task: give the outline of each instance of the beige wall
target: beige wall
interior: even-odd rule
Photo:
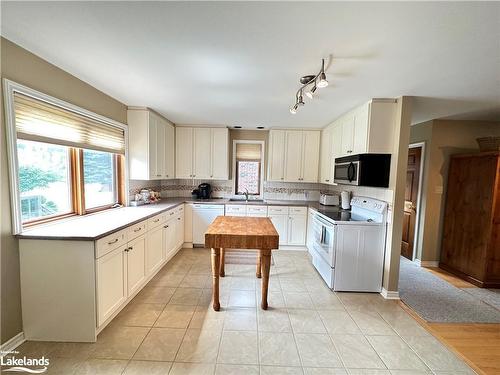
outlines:
[[[1,77],[9,79],[63,100],[67,101],[99,114],[126,124],[126,106],[73,76],[7,40],[2,37],[1,42]],[[8,176],[3,107],[2,99],[1,120],[0,166],[1,180],[0,202],[1,206],[0,236],[1,242],[1,342],[3,343],[22,331],[22,324],[20,295],[18,243],[11,234],[11,223]]]
[[[230,141],[229,146],[229,172],[229,178],[232,179],[233,159],[233,140],[250,140],[265,141],[265,149],[264,172],[264,179],[267,175],[268,146],[268,141],[269,131],[263,130],[257,130],[235,129],[229,129],[229,137]]]
[[[410,143],[426,141],[426,148],[424,166],[424,176],[422,183],[421,211],[419,214],[421,222],[417,240],[417,258],[423,261],[439,261],[440,254],[442,231],[449,163],[450,155],[459,153],[480,151],[475,138],[494,135],[500,136],[500,122],[463,121],[441,120],[436,120],[416,125],[411,127]]]

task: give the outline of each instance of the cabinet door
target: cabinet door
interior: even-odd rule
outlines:
[[[342,124],[340,123],[335,125],[332,129],[332,145],[333,163],[334,165],[334,159],[341,156],[342,154]],[[333,173],[332,176],[333,178]]]
[[[173,125],[166,123],[165,126],[165,167],[164,171],[165,171],[164,177],[168,179],[173,179],[175,173],[174,171],[175,167],[174,163],[175,159],[175,129]]]
[[[163,227],[163,240],[165,245],[166,259],[170,259],[173,255],[173,250],[174,252],[176,238],[175,235],[175,218],[173,218],[166,222],[166,223]]]
[[[193,139],[193,151],[194,155],[193,172],[193,177],[197,179],[209,179],[211,175],[211,128],[194,128],[193,131],[194,134]]]
[[[324,129],[321,133],[320,161],[320,183],[331,183],[332,159],[332,128],[329,127]]]
[[[369,104],[366,104],[358,109],[355,113],[354,118],[354,126],[353,149],[354,154],[364,153],[368,151],[368,135],[369,129],[368,125],[369,117]]]
[[[305,245],[306,231],[307,215],[301,215],[289,215],[288,240],[288,245],[292,245],[301,246]]]
[[[146,273],[148,276],[154,273],[161,265],[166,256],[165,251],[163,237],[163,229],[161,225],[152,230],[147,234],[146,262]]]
[[[286,134],[285,161],[285,181],[290,182],[300,182],[301,180],[302,159],[303,151],[303,131],[287,131]]]
[[[149,153],[148,157],[149,161],[149,173],[150,179],[157,179],[157,128],[158,122],[157,117],[153,114],[149,112],[149,134],[148,147]]]
[[[188,179],[193,177],[193,128],[181,127],[177,127],[175,130],[176,145],[175,150],[176,158],[175,162],[176,168],[175,175],[176,173],[176,178],[183,178]]]
[[[269,145],[269,162],[268,179],[270,181],[284,181],[284,168],[285,148],[285,144],[286,132],[281,130],[270,130]]]
[[[177,241],[177,248],[182,247],[182,246],[184,242],[184,211],[181,211],[177,216],[177,225],[176,229]]]
[[[277,231],[279,235],[279,244],[282,245],[286,245],[288,242],[288,215],[269,215],[268,217],[270,218]]]
[[[342,121],[342,155],[348,155],[352,154],[353,150],[354,125],[354,115],[349,115]]]
[[[155,175],[158,180],[165,176],[166,172],[165,171],[166,158],[165,141],[165,131],[166,133],[165,124],[159,119],[157,119],[156,128],[156,173]]]
[[[146,240],[145,235],[139,237],[128,243],[127,262],[127,286],[128,296],[132,295],[135,292],[141,287],[143,282],[146,278],[145,265]]]
[[[212,160],[211,173],[210,178],[218,180],[227,180],[229,176],[228,175],[228,128],[213,128],[212,131],[211,153],[212,155],[211,162]]]
[[[320,143],[320,131],[303,131],[302,163],[300,181],[303,182],[309,182],[314,183],[318,182],[319,157]]]
[[[97,283],[97,296],[98,326],[102,325],[125,301],[127,297],[126,262],[126,255],[127,244],[116,249],[102,257],[97,259],[96,263]]]

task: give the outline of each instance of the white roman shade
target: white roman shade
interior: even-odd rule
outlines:
[[[17,138],[22,139],[49,143],[115,153],[125,154],[125,135],[123,129],[87,116],[77,113],[19,93],[14,92],[15,123]]]
[[[236,159],[239,160],[260,160],[261,158],[261,146],[260,144],[250,143],[239,143],[237,144],[236,145]]]

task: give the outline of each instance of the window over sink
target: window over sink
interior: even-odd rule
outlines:
[[[248,195],[255,199],[263,197],[263,186],[264,146],[264,141],[259,141],[233,140],[233,165],[234,185],[233,190],[235,196],[244,196]]]

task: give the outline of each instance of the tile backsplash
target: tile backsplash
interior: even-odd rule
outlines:
[[[298,183],[272,182],[264,181],[264,199],[319,201],[320,192],[339,193],[344,190],[350,191],[353,196],[366,196],[385,201],[392,205],[393,193],[392,189],[337,185],[335,186],[317,183]],[[233,180],[212,180],[208,181],[200,180],[190,180],[178,179],[174,180],[148,181],[130,180],[129,193],[132,200],[134,195],[144,188],[152,189],[161,192],[161,196],[165,198],[174,197],[191,197],[191,191],[204,182],[209,182],[212,186],[212,196],[218,198],[230,198],[232,195]]]

